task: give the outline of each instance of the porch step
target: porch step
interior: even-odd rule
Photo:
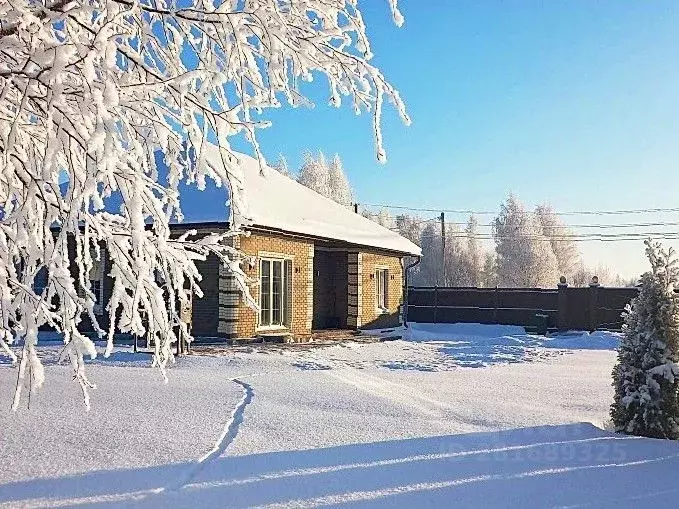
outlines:
[[[400,335],[391,335],[387,336],[378,337],[380,342],[384,342],[395,341],[403,339],[404,338]]]
[[[338,341],[355,340],[359,337],[363,336],[362,332],[352,329],[324,329],[320,330],[313,330],[311,336],[311,341],[316,342],[327,342]]]
[[[293,335],[288,332],[273,333],[267,333],[259,334],[255,337],[259,340],[264,343],[289,343],[293,342]]]

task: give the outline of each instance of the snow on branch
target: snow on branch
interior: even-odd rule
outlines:
[[[646,243],[646,254],[652,269],[641,276],[639,294],[628,305],[624,314],[623,338],[618,349],[618,359],[613,371],[614,400],[610,410],[611,417],[617,431],[635,435],[656,438],[679,439],[679,299],[675,291],[679,276],[679,266],[673,248],[664,249],[660,243],[649,239]]]
[[[156,337],[155,363],[164,370],[179,328],[178,303],[187,299],[185,287],[200,293],[196,262],[213,253],[233,271],[247,301],[254,306],[232,237],[242,233],[244,202],[238,155],[230,149],[229,139],[244,135],[262,161],[255,130],[267,126],[264,109],[307,104],[301,85],[322,76],[328,82],[330,103],[338,107],[347,98],[357,113],[368,110],[373,117],[377,157],[384,161],[380,130],[382,100],[389,99],[406,123],[410,122],[398,93],[370,61],[372,53],[357,0],[21,0],[0,3],[0,354],[11,352],[9,345],[23,338],[14,408],[20,403],[21,389],[29,376],[32,387],[39,387],[45,378],[36,348],[39,328],[47,324],[64,333],[66,344],[64,355],[70,358],[86,404],[91,384],[85,375],[83,357],[97,355],[92,341],[78,332],[78,324],[87,316],[101,336],[108,335],[110,353],[113,330]],[[179,187],[182,182],[204,188],[206,178],[230,187],[231,231],[221,236],[171,235],[169,223],[182,219]],[[89,287],[88,275],[103,251],[109,259],[113,293],[107,309],[108,331],[102,329],[94,309],[96,297]],[[208,141],[219,145],[224,160],[208,164],[201,147]],[[395,0],[387,0],[397,26],[403,22]],[[196,165],[186,165],[188,147],[196,153]],[[46,282],[36,285],[36,280],[46,273]]]

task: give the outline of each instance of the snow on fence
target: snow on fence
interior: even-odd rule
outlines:
[[[528,327],[568,330],[619,330],[622,326],[622,313],[627,303],[638,294],[638,288],[613,288],[597,286],[578,288],[561,285],[556,289],[528,288],[478,288],[444,287],[409,287],[405,310],[407,321],[426,323],[475,323],[517,325]]]

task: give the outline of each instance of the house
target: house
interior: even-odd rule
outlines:
[[[315,329],[397,326],[403,296],[404,258],[421,255],[420,248],[400,235],[309,189],[271,168],[260,170],[259,162],[248,156],[242,156],[241,165],[248,200],[242,215],[248,219],[248,235],[237,238],[237,247],[253,260],[244,267],[245,274],[257,283],[250,288],[261,309],[257,312],[246,305],[226,268],[213,256],[197,264],[203,278],[201,285],[204,297],[193,299],[191,313],[192,333],[196,338],[248,338],[266,334],[289,334],[298,340],[307,340]],[[183,210],[189,221],[171,226],[178,234],[191,228],[204,233],[224,231],[229,228],[224,205],[226,193],[221,187],[204,192],[190,207],[198,208],[198,214]],[[92,287],[101,302],[94,311],[103,313],[113,285],[104,259],[104,267],[95,266],[91,273]],[[205,208],[225,211],[211,220],[205,220]],[[212,157],[209,164],[221,164],[219,157]],[[196,223],[190,219],[197,215],[204,219]]]

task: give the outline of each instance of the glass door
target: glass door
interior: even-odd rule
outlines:
[[[290,300],[289,295],[290,290],[291,264],[291,260],[269,259],[262,259],[260,263],[260,327],[281,327],[287,324],[289,315],[288,308]]]

